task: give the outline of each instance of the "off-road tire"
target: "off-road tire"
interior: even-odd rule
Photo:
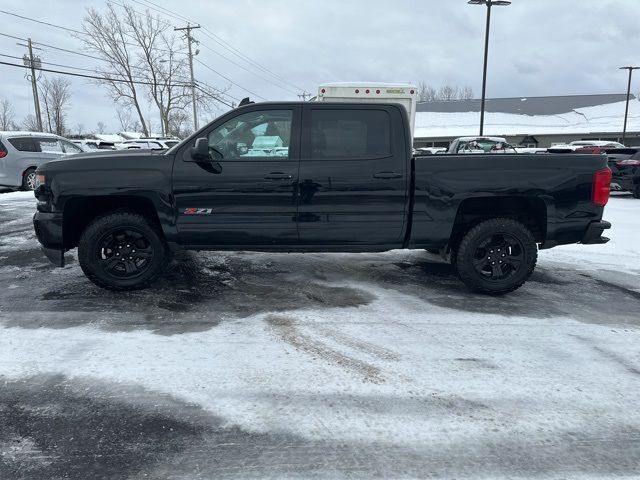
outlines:
[[[537,261],[537,246],[534,236],[526,226],[516,220],[504,218],[496,218],[481,222],[472,228],[465,234],[452,255],[452,264],[456,270],[461,281],[473,292],[494,295],[501,295],[514,291],[523,285],[533,272]],[[513,272],[510,277],[500,280],[496,280],[489,278],[478,271],[474,264],[479,246],[488,238],[504,234],[513,237],[521,244],[523,261]]]
[[[21,190],[26,191],[31,191],[35,190],[35,176],[36,168],[33,167],[26,170],[23,174],[21,188]],[[33,184],[32,182],[33,188],[28,184],[32,178]]]
[[[146,288],[156,280],[162,273],[170,259],[169,251],[160,229],[153,221],[138,213],[130,211],[117,211],[100,216],[93,220],[82,233],[78,245],[78,258],[80,266],[87,278],[100,287],[110,290],[119,291],[136,290]],[[133,278],[116,278],[103,267],[101,257],[102,253],[101,240],[107,235],[120,229],[131,229],[143,235],[153,253],[148,265],[140,275]]]

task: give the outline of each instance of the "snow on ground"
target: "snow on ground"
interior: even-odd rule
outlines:
[[[523,115],[495,112],[485,112],[485,130],[491,135],[503,135],[573,134],[577,132],[586,133],[619,133],[624,115],[626,102],[618,102],[609,104],[575,109],[574,111],[556,115]],[[416,112],[415,137],[460,136],[475,135],[477,131],[479,112]],[[627,131],[640,131],[640,101],[630,101]]]
[[[53,269],[41,255],[29,224],[35,203],[31,194],[0,194],[0,478],[147,478],[198,479],[221,478],[422,478],[430,476],[450,478],[603,478],[638,475],[640,460],[640,413],[636,407],[640,389],[640,290],[639,201],[622,194],[612,199],[604,217],[614,224],[609,245],[568,246],[541,252],[539,266],[530,282],[514,294],[498,298],[468,294],[449,267],[424,252],[395,251],[382,254],[276,254],[231,252],[182,255],[160,282],[148,291],[119,294],[102,291],[84,279],[72,253],[65,269]]]

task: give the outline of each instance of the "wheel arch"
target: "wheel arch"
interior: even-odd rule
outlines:
[[[451,237],[453,243],[458,242],[464,234],[476,225],[491,218],[508,218],[518,221],[526,226],[532,233],[537,243],[543,243],[547,236],[548,212],[547,205],[542,198],[533,196],[503,196],[499,197],[477,197],[465,199],[459,204],[453,226]]]
[[[81,235],[90,222],[99,216],[118,211],[129,211],[141,214],[152,222],[163,231],[156,208],[152,200],[144,196],[124,195],[109,195],[90,197],[79,196],[67,199],[64,206],[63,215],[63,240],[65,249],[71,249],[77,246]]]

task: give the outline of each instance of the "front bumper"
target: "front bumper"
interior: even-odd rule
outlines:
[[[585,244],[602,244],[607,243],[610,239],[602,236],[603,231],[611,227],[611,223],[604,221],[595,221],[590,223],[580,243]]]
[[[58,213],[49,213],[37,211],[34,215],[33,221],[34,225],[34,229],[39,242],[41,243],[43,252],[48,259],[55,265],[62,268],[64,264],[63,224],[62,214]]]

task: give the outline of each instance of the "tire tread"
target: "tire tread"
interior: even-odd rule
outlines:
[[[501,289],[493,289],[487,288],[477,282],[470,272],[473,266],[464,265],[464,260],[468,254],[468,250],[475,247],[472,243],[474,237],[484,230],[491,228],[504,228],[506,224],[510,229],[516,229],[528,237],[526,241],[536,245],[534,237],[528,228],[520,222],[509,218],[494,218],[481,222],[469,230],[464,236],[453,256],[452,262],[457,271],[459,278],[468,288],[477,293],[493,295],[501,295],[515,291],[523,285],[529,278],[532,274],[536,266],[538,253],[536,246],[532,260],[528,265],[528,269],[525,275],[520,281]]]
[[[161,274],[168,263],[170,258],[168,249],[164,241],[164,237],[156,223],[152,220],[136,211],[123,209],[105,213],[96,217],[85,229],[81,235],[78,246],[78,260],[82,270],[86,277],[95,284],[102,288],[113,291],[126,291],[137,290],[146,288],[156,281]],[[153,230],[163,244],[163,251],[159,252],[163,257],[161,267],[156,269],[153,273],[139,282],[133,285],[118,285],[104,281],[92,271],[89,266],[91,251],[91,242],[95,235],[99,234],[100,230],[104,228],[111,223],[136,223],[141,224]]]

